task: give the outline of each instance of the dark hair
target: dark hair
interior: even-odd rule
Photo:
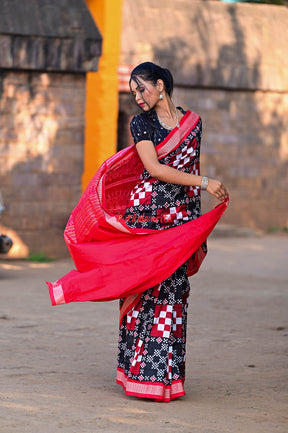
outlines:
[[[130,77],[129,84],[131,87],[131,80],[137,82],[137,77],[141,77],[144,80],[150,82],[155,85],[157,84],[157,80],[161,79],[164,83],[165,89],[169,96],[172,97],[173,87],[174,82],[173,77],[170,71],[166,68],[162,68],[162,67],[151,62],[144,62],[135,67],[132,72]]]

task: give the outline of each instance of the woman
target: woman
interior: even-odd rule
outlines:
[[[200,176],[199,167],[201,128],[201,119],[197,114],[174,106],[172,101],[173,79],[170,71],[147,61],[133,70],[130,81],[131,91],[142,113],[134,117],[131,123],[131,131],[136,145],[124,149],[104,162],[89,184],[70,217],[64,233],[65,240],[77,268],[53,283],[48,283],[52,305],[78,301],[106,301],[120,298],[120,326],[117,377],[117,382],[124,387],[126,394],[163,401],[170,401],[184,394],[185,352],[187,305],[189,291],[188,277],[197,272],[206,253],[206,239],[223,213],[227,205],[228,193],[223,184],[216,180]],[[223,202],[215,208],[201,217],[200,200],[200,189],[204,189]]]
[[[199,189],[204,189],[222,201],[228,198],[227,190],[220,181],[199,176],[199,161],[201,130],[201,119],[195,114],[191,115],[192,128],[184,140],[165,157],[158,159],[157,150],[165,140],[180,128],[181,124],[187,113],[180,107],[175,107],[171,99],[173,87],[173,79],[170,72],[148,61],[136,67],[132,72],[130,80],[130,88],[137,104],[144,111],[133,118],[130,127],[136,148],[145,168],[132,192],[124,218],[129,226],[135,228],[147,228],[159,230],[184,223],[201,215]],[[187,261],[168,278],[139,296],[133,307],[123,316],[120,329],[118,359],[117,380],[125,389],[127,394],[168,401],[185,394],[184,389],[186,328],[187,318],[187,302],[189,294],[189,284],[187,274]],[[205,243],[201,246],[205,253]]]

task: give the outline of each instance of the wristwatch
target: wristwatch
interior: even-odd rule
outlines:
[[[201,186],[201,190],[207,190],[209,180],[208,177],[204,176],[202,178]]]

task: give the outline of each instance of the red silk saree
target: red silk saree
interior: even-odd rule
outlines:
[[[106,161],[102,165],[87,187],[78,204],[72,212],[64,233],[66,243],[76,268],[55,282],[47,282],[52,305],[61,304],[78,301],[105,301],[121,298],[128,298],[129,302],[123,310],[128,311],[137,295],[163,281],[184,263],[188,261],[187,275],[192,275],[197,272],[205,255],[201,246],[205,241],[226,209],[227,202],[222,203],[212,210],[196,219],[189,219],[189,215],[184,215],[176,210],[176,215],[182,215],[182,221],[176,220],[171,213],[171,207],[165,214],[165,208],[159,216],[158,222],[163,223],[163,229],[157,230],[146,228],[134,228],[128,225],[123,217],[126,211],[133,190],[144,168],[134,145],[117,153]],[[196,113],[187,111],[180,122],[180,128],[175,128],[156,148],[159,160],[184,171],[194,151],[195,141],[187,138],[200,118]],[[184,143],[187,139],[187,150],[176,153],[180,143]],[[199,165],[195,162],[191,172],[199,174]],[[201,194],[198,187],[197,195]],[[133,200],[137,200],[134,193]]]

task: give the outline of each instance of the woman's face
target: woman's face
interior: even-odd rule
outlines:
[[[131,92],[135,97],[136,102],[141,109],[145,111],[149,111],[156,106],[159,100],[159,96],[161,92],[159,83],[155,86],[150,82],[146,81],[139,77],[137,77],[137,81],[132,79],[130,84]]]

